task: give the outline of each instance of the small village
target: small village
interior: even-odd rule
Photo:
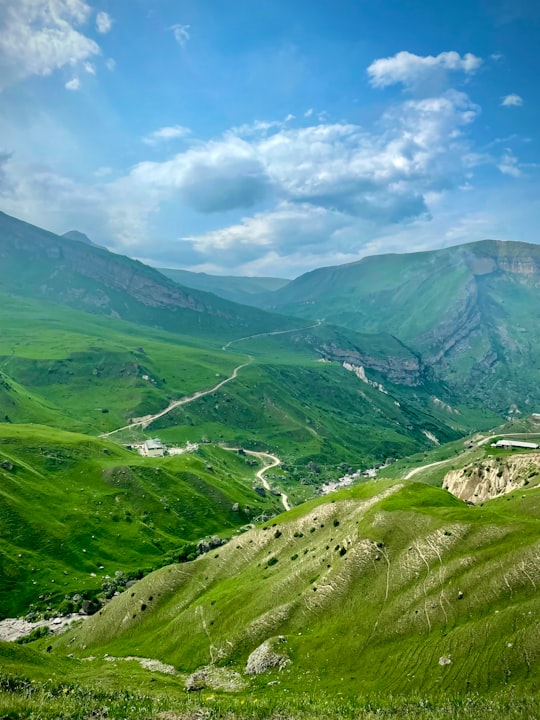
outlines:
[[[157,437],[140,442],[133,443],[125,445],[126,449],[135,450],[142,456],[155,458],[157,457],[172,456],[195,452],[199,449],[199,444],[188,442],[183,447],[165,446]]]

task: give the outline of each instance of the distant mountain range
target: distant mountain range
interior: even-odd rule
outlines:
[[[321,318],[326,322],[364,333],[387,333],[398,338],[422,358],[422,362],[463,397],[471,397],[484,402],[499,412],[510,413],[518,408],[523,412],[540,407],[540,245],[486,240],[479,242],[427,252],[366,257],[358,263],[319,269],[301,276],[278,290],[253,298],[260,308],[305,318]]]
[[[231,335],[248,334],[303,325],[300,321],[275,316],[268,312],[227,301],[205,292],[180,286],[153,268],[95,245],[81,233],[71,232],[64,236],[59,236],[0,212],[0,291],[57,302],[93,313],[116,317],[177,332],[226,337]]]
[[[223,298],[236,302],[251,305],[256,304],[257,296],[280,289],[291,281],[283,278],[263,277],[215,276],[204,273],[196,273],[180,269],[159,268],[160,272],[180,284],[189,287],[211,292]]]
[[[540,319],[540,245],[488,240],[429,252],[375,256],[348,265],[318,269],[291,281],[278,278],[215,277],[202,273],[166,269],[162,272],[94,245],[84,234],[73,230],[61,237],[0,213],[0,289],[34,298],[52,300],[72,307],[196,336],[226,338],[299,328],[308,321],[324,320],[323,330],[314,329],[302,339],[324,358],[364,366],[391,376],[392,381],[402,382],[413,366],[447,388],[461,402],[481,402],[496,412],[508,415],[540,409],[540,339],[537,330]]]

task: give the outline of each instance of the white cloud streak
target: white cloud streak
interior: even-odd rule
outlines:
[[[76,91],[80,89],[80,80],[77,78],[73,78],[73,79],[65,83],[65,88],[68,90],[72,91]]]
[[[153,146],[163,142],[181,138],[190,135],[191,131],[189,128],[179,125],[172,126],[166,126],[154,131],[142,139],[145,144]]]

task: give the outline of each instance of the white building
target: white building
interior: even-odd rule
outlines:
[[[152,439],[144,442],[142,449],[142,454],[149,457],[163,457],[164,455],[165,449],[159,439]]]
[[[536,443],[532,443],[513,440],[499,440],[492,446],[500,448],[507,448],[538,449],[540,446]]]

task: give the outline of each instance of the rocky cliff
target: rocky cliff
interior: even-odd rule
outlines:
[[[536,486],[540,481],[540,453],[528,453],[502,457],[488,457],[480,461],[472,463],[461,469],[449,471],[443,479],[443,487],[460,499],[476,504],[495,498],[520,488]]]

